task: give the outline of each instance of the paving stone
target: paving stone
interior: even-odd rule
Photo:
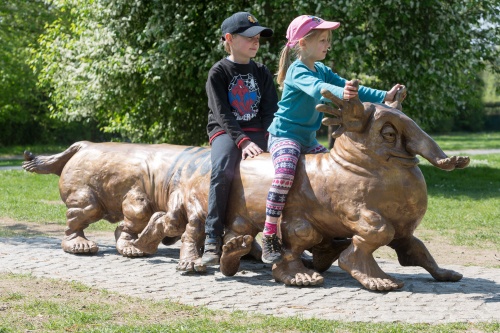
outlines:
[[[288,287],[274,281],[270,266],[253,261],[243,261],[237,274],[232,277],[224,277],[217,268],[209,268],[206,274],[186,274],[176,271],[179,252],[179,243],[168,247],[161,246],[157,254],[141,258],[126,258],[117,253],[113,239],[98,239],[99,251],[96,255],[74,255],[63,252],[60,246],[62,240],[55,237],[44,237],[20,238],[0,238],[0,273],[10,272],[79,282],[96,288],[105,289],[126,295],[159,301],[167,299],[181,303],[231,311],[243,311],[284,316],[367,322],[431,323],[500,321],[500,269],[454,265],[445,267],[463,273],[464,278],[457,283],[437,282],[421,267],[402,267],[395,261],[377,259],[381,268],[390,275],[405,282],[403,290],[390,292],[375,292],[366,290],[348,274],[335,265],[322,274],[326,280],[322,286]]]

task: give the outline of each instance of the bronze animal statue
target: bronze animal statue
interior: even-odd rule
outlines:
[[[348,272],[366,288],[372,290],[396,290],[404,284],[384,273],[373,258],[373,251],[387,244],[396,251],[401,266],[423,266],[437,281],[459,281],[463,276],[455,271],[440,268],[422,242],[412,234],[421,221],[427,209],[427,192],[424,178],[418,166],[417,154],[422,156],[435,166],[446,171],[466,167],[469,163],[469,157],[447,156],[434,141],[400,110],[386,105],[369,103],[361,104],[360,100],[343,101],[324,90],[323,95],[339,106],[339,111],[327,105],[319,105],[318,110],[332,114],[334,118],[325,118],[323,123],[341,125],[333,135],[338,136],[331,153],[301,156],[294,181],[281,220],[281,230],[284,246],[284,260],[273,266],[273,278],[288,285],[315,285],[324,282],[319,272],[328,269],[337,258],[340,267]],[[225,236],[220,268],[223,274],[230,276],[237,272],[242,256],[253,252],[254,257],[259,257],[258,247],[252,242],[264,226],[266,193],[273,176],[273,168],[268,156],[262,155],[254,159],[242,161],[235,177],[227,213],[228,223]],[[154,253],[164,235],[169,236],[170,220],[166,218],[151,221],[134,244],[148,253]],[[199,256],[201,226],[190,222],[182,240],[191,248],[192,263],[183,267],[195,267]],[[304,262],[302,254],[306,249],[312,252],[312,262]]]
[[[302,155],[281,221],[281,231],[285,247],[284,260],[272,267],[275,279],[289,285],[317,285],[324,280],[318,272],[328,269],[335,260],[366,288],[374,290],[391,290],[401,288],[404,284],[385,274],[371,255],[378,248],[386,244],[395,249],[401,265],[423,266],[438,281],[458,281],[463,275],[439,267],[421,241],[412,235],[428,208],[425,181],[417,163],[416,153],[427,159],[435,166],[445,170],[467,167],[468,157],[447,157],[437,144],[409,118],[397,109],[382,105],[368,103],[362,104],[358,100],[344,101],[325,94],[340,107],[340,112],[326,105],[318,107],[320,111],[334,114],[337,118],[327,118],[326,124],[341,124],[336,134],[341,134],[330,154]],[[62,153],[50,156],[37,156],[25,151],[24,170],[37,173],[52,173],[60,176],[59,186],[61,197],[67,207],[67,227],[62,244],[64,251],[72,253],[94,253],[98,251],[97,244],[84,236],[84,228],[102,218],[112,222],[124,221],[116,229],[117,250],[123,255],[133,257],[155,252],[160,242],[168,245],[182,238],[178,271],[206,271],[200,260],[203,245],[210,167],[209,148],[167,145],[77,142]],[[260,248],[254,238],[263,228],[266,195],[274,173],[269,154],[263,154],[255,158],[242,161],[234,179],[227,215],[228,219],[220,267],[223,274],[230,276],[237,272],[241,257],[249,253],[260,258]],[[301,254],[306,250],[312,251],[312,262],[302,261]]]

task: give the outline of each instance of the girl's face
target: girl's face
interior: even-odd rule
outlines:
[[[230,43],[231,51],[230,59],[238,63],[249,63],[250,59],[255,57],[259,49],[260,45],[260,33],[252,37],[246,37],[236,34],[230,36],[225,38]]]
[[[303,57],[301,58],[306,58],[311,61],[320,61],[325,59],[328,50],[331,44],[330,39],[330,31],[326,30],[322,30],[319,34],[314,37],[304,41],[303,50]]]

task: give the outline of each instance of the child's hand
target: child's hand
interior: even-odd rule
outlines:
[[[343,92],[343,99],[348,100],[354,98],[358,96],[358,88],[355,84],[354,86],[352,81],[347,81]]]
[[[388,91],[385,97],[384,101],[390,102],[394,101],[395,96],[399,89],[403,87],[403,85],[399,84],[397,84],[391,88],[392,89]],[[406,97],[406,91],[403,97],[402,95],[401,103]]]
[[[248,157],[253,157],[257,156],[263,152],[263,150],[256,144],[251,141],[247,140],[242,143],[242,159],[246,159]]]

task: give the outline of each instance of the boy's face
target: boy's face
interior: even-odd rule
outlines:
[[[248,62],[250,59],[255,57],[259,49],[260,45],[260,33],[252,37],[245,37],[237,34],[233,34],[229,39],[226,37],[230,44],[231,50],[231,54],[234,58],[236,62]]]

